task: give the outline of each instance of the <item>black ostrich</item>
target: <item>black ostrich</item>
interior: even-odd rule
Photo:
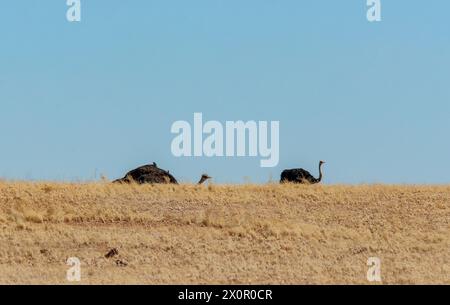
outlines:
[[[164,170],[157,167],[156,162],[151,165],[146,165],[142,166],[130,171],[122,178],[114,181],[114,183],[128,183],[135,182],[139,184],[152,183],[167,183],[178,184],[177,180],[167,171]]]
[[[280,182],[283,183],[288,182],[295,183],[312,184],[316,184],[321,182],[323,176],[322,173],[322,166],[325,162],[320,160],[319,165],[319,177],[317,178],[313,177],[309,172],[303,169],[289,169],[285,170],[281,173],[281,177]]]
[[[155,162],[151,165],[145,165],[137,168],[127,173],[123,178],[112,181],[115,183],[129,183],[134,182],[140,184],[178,184],[177,180],[168,171],[158,168]],[[198,184],[201,184],[212,177],[207,176],[209,175],[203,174]]]

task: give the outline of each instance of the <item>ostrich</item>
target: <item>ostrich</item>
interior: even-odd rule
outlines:
[[[158,168],[154,161],[152,165],[145,165],[137,168],[128,172],[123,178],[113,181],[113,183],[129,183],[134,182],[140,184],[178,184],[178,181],[168,171]],[[199,184],[200,184],[211,178],[205,174],[200,178]]]
[[[213,178],[207,175],[208,174],[203,174],[200,179],[198,183],[196,184],[200,185],[202,184],[209,179]]]
[[[319,165],[319,177],[317,178],[313,177],[309,172],[303,169],[289,169],[285,170],[282,172],[280,182],[282,183],[286,182],[299,183],[316,184],[321,182],[323,176],[322,173],[322,166],[325,162],[320,160]]]
[[[178,184],[177,180],[167,171],[164,170],[157,167],[156,162],[151,165],[146,165],[142,166],[130,171],[122,178],[114,181],[114,183],[126,183],[135,182],[139,184],[152,183],[167,183]]]

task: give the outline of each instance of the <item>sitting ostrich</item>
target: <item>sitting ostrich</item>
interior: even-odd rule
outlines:
[[[325,162],[320,160],[319,165],[319,177],[317,178],[313,177],[309,172],[303,169],[289,169],[285,170],[282,172],[280,181],[281,183],[288,182],[297,183],[316,184],[321,182],[323,176],[322,173],[322,166]]]
[[[211,179],[213,178],[207,175],[208,174],[203,174],[200,179],[198,183],[196,184],[200,185],[204,183],[206,181],[210,179]]]
[[[145,165],[132,170],[126,174],[123,178],[113,181],[113,183],[129,183],[134,182],[140,184],[178,184],[177,180],[168,171],[158,168],[154,161],[152,165]],[[207,175],[203,174],[198,184],[202,184],[207,180],[211,178]]]

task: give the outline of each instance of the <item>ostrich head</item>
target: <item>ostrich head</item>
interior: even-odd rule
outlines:
[[[321,160],[319,163],[321,165],[326,163],[326,162]]]
[[[207,175],[208,174],[203,174],[200,179],[198,183],[199,185],[202,184],[209,179],[213,178]]]

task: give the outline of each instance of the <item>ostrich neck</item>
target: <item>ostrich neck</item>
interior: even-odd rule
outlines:
[[[323,176],[322,171],[322,165],[324,164],[320,163],[319,166],[319,176],[318,181],[320,182],[321,181]]]

